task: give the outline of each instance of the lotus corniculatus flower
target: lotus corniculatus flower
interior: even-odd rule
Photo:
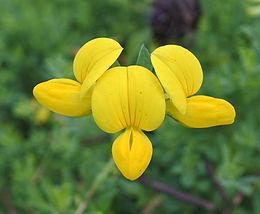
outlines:
[[[199,61],[191,52],[179,46],[169,45],[158,48],[150,56],[158,78],[150,71],[144,67],[135,65],[126,67],[120,66],[110,68],[122,52],[122,47],[116,41],[106,38],[98,38],[90,41],[83,46],[76,55],[73,66],[73,70],[77,81],[69,79],[53,79],[36,85],[33,92],[38,102],[54,112],[67,116],[86,116],[91,112],[96,123],[104,132],[115,133],[121,132],[114,142],[112,148],[112,154],[116,165],[122,174],[129,180],[134,180],[141,176],[150,163],[153,150],[152,144],[143,131],[152,131],[158,128],[163,121],[166,113],[186,126],[196,128],[201,128],[234,123],[235,111],[232,105],[224,100],[206,96],[191,96],[199,90],[202,82],[202,70]]]
[[[34,87],[33,93],[37,101],[52,111],[65,116],[85,116],[89,114],[91,110],[91,97],[94,85],[97,79],[116,61],[123,49],[115,40],[104,38],[97,38],[99,39],[94,39],[88,42],[83,46],[79,50],[75,57],[73,65],[73,70],[76,80],[62,78],[58,79],[53,79],[39,84]]]
[[[111,133],[115,133],[125,128],[125,130],[114,142],[112,148],[113,159],[121,172],[124,176],[131,180],[137,179],[144,171],[147,167],[152,157],[152,144],[142,130],[151,131],[159,127],[165,116],[165,102],[163,90],[157,78],[150,71],[143,67],[139,66],[131,66],[127,67],[116,67],[109,70],[98,80],[92,95],[92,106],[93,116],[98,126],[105,131]]]
[[[231,124],[234,122],[235,114],[234,108],[230,103],[225,100],[203,95],[197,95],[193,96],[200,88],[202,83],[203,77],[202,69],[199,61],[191,52],[181,46],[173,45],[167,45],[158,48],[152,52],[151,59],[153,66],[158,77],[166,92],[167,114],[186,126],[192,128],[205,128],[214,126]]]

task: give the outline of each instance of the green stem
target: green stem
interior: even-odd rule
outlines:
[[[85,195],[85,199],[80,203],[74,214],[83,214],[88,205],[88,203],[91,198],[100,185],[104,182],[110,173],[114,168],[114,165],[112,157],[104,166],[103,168],[94,180],[94,181]]]
[[[114,162],[112,156],[109,161],[105,164],[101,171],[97,175],[90,187],[88,191],[86,192],[85,197],[81,202],[76,210],[74,214],[83,214],[84,212],[87,208],[89,202],[93,195],[101,184],[105,181],[110,173],[114,168]],[[112,138],[113,142],[116,137],[116,135],[112,135]]]

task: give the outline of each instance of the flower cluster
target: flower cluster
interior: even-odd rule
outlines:
[[[120,66],[110,68],[120,55],[123,49],[117,41],[107,38],[97,38],[86,43],[76,54],[73,65],[73,70],[76,80],[66,79],[52,79],[35,86],[33,93],[37,101],[52,111],[65,116],[85,116],[91,113],[97,125],[106,132],[115,133],[124,130],[115,140],[112,147],[112,153],[115,163],[122,174],[130,180],[134,180],[142,175],[151,160],[153,149],[150,141],[143,131],[152,131],[158,128],[164,120],[166,114],[188,127],[195,128],[203,128],[234,123],[235,111],[232,105],[224,100],[202,95],[194,95],[199,89],[202,83],[203,75],[201,66],[197,58],[189,51],[181,46],[173,45],[167,45],[158,48],[151,53],[151,61],[157,76],[144,67],[135,65],[126,67]]]

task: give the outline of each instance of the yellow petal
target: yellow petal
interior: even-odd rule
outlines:
[[[118,42],[112,39],[106,38],[98,38],[92,40],[88,42],[83,46],[79,50],[75,57],[73,65],[74,74],[76,78],[82,84],[81,99],[85,94],[102,74],[114,63],[119,56],[123,49]]]
[[[200,95],[196,96],[193,96],[187,99],[187,112],[183,115],[175,108],[171,101],[167,101],[167,112],[170,116],[179,121],[185,125],[192,128],[204,128],[222,125],[227,125],[233,123],[236,115],[234,107],[228,102],[222,99],[215,98],[207,96]]]
[[[112,152],[113,158],[117,166],[120,171],[126,178],[130,180],[134,180],[141,176],[149,164],[152,156],[152,145],[150,141],[144,133],[140,130],[132,129],[126,129],[114,142],[112,148]]]
[[[187,106],[186,97],[192,95],[198,91],[202,83],[203,75],[201,66],[198,60],[191,52],[184,48],[180,46],[174,45],[167,45],[158,48],[152,52],[151,56],[151,60],[154,67],[155,71],[165,90],[171,99],[173,103],[180,112],[184,114]]]
[[[165,110],[166,108],[164,94],[163,90],[157,78],[147,69],[143,67],[139,66],[129,66],[127,70],[128,78],[128,96],[129,108],[130,114],[131,126],[137,127],[147,131],[152,131],[159,127],[164,119],[165,115]]]
[[[81,86],[78,82],[68,79],[53,79],[39,84],[34,87],[33,93],[38,102],[50,110],[59,114],[67,116],[83,116],[89,114],[91,107],[90,103],[91,99],[91,92],[86,95],[81,101],[79,97]]]
[[[163,121],[165,114],[165,104],[163,91],[157,79],[150,71],[143,67],[139,66],[131,66],[127,67],[116,67],[109,70],[98,80],[93,92],[92,101],[92,108],[93,116],[98,126],[102,129],[107,132],[113,133],[130,126],[137,127],[149,131],[156,129]]]

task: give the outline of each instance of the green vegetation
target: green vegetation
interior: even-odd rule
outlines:
[[[153,40],[148,20],[151,3],[147,0],[97,0],[93,1],[69,0],[38,1],[0,0],[0,136],[0,213],[42,213],[65,214],[74,213],[79,206],[85,206],[85,213],[212,213],[208,210],[168,196],[138,182],[130,182],[124,179],[109,161],[111,157],[111,137],[100,130],[95,124],[92,117],[82,118],[67,118],[49,112],[38,104],[32,96],[32,89],[38,82],[57,77],[72,77],[72,63],[75,53],[79,47],[91,38],[105,36],[115,38],[125,47],[124,54],[119,61],[124,64],[132,64],[136,62],[141,44],[145,44],[150,52],[158,45]],[[214,204],[221,209],[238,214],[260,213],[260,146],[259,141],[260,107],[260,12],[258,14],[249,9],[259,7],[259,1],[230,0],[202,1],[202,14],[197,31],[194,35],[181,39],[178,43],[190,48],[201,61],[204,72],[204,82],[199,93],[227,99],[236,107],[237,117],[234,125],[204,129],[187,129],[168,117],[160,128],[149,135],[154,147],[153,160],[145,173],[147,179],[161,182],[173,188],[204,199]],[[204,168],[207,162],[214,170],[214,177],[225,191],[228,199],[221,195]],[[148,55],[144,46],[140,55]],[[139,57],[138,64],[148,63]]]

